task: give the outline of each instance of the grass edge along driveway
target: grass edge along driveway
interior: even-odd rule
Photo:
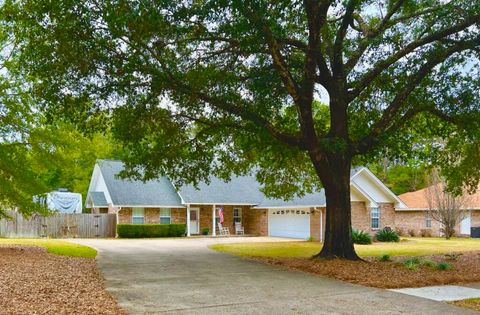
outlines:
[[[62,240],[54,239],[27,239],[19,238],[15,239],[5,238],[0,238],[0,246],[5,245],[19,245],[34,246],[46,248],[48,253],[57,254],[57,255],[77,257],[90,258],[95,258],[97,254],[96,250],[90,247],[83,245],[77,244]]]
[[[460,238],[454,238],[447,240],[440,238],[403,238],[399,243],[385,243],[375,242],[370,245],[354,245],[359,256],[364,257],[379,257],[384,255],[397,256],[416,256],[453,253],[453,252],[480,251],[480,239]],[[322,244],[318,242],[299,241],[297,242],[281,242],[247,243],[219,244],[210,245],[209,248],[218,251],[227,253],[238,256],[263,257],[310,257],[320,251]]]

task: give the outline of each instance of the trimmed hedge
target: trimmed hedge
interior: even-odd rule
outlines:
[[[186,228],[186,224],[117,224],[117,233],[119,238],[146,238],[153,237],[177,237],[185,235]]]

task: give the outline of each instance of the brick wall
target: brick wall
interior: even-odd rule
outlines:
[[[185,224],[186,222],[186,208],[172,208],[171,211],[171,223],[174,224]]]
[[[244,220],[243,218],[244,223],[245,233],[253,235],[266,236],[268,235],[268,210],[264,209],[247,209],[244,213]]]
[[[132,220],[132,209],[130,208],[122,208],[118,213],[118,223],[121,224],[130,224]]]
[[[310,236],[315,239],[314,240],[318,241],[321,239],[320,236],[320,218],[321,210],[319,209],[311,208],[309,209],[310,213]]]
[[[396,215],[394,205],[390,203],[381,203],[380,205],[379,203],[380,215],[380,229],[387,227],[394,229],[395,225],[395,217]]]
[[[421,229],[428,229],[426,226],[426,211],[395,211],[395,226],[398,230],[398,228],[403,229],[404,233],[407,234],[409,230],[413,230],[416,236],[420,236]],[[433,236],[440,236],[440,230],[441,226],[440,223],[432,219],[432,227],[428,230],[430,230]]]
[[[368,232],[371,230],[370,225],[370,209],[366,206],[365,202],[364,202],[355,201],[351,202],[351,214],[352,228],[356,230],[362,230]]]

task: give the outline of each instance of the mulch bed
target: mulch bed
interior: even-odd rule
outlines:
[[[104,281],[98,270],[94,259],[60,256],[47,253],[44,248],[25,246],[9,245],[0,247],[0,313],[5,314],[126,314],[119,307],[113,297],[105,290]]]
[[[383,288],[394,288],[417,287],[447,284],[480,282],[480,252],[467,252],[453,260],[443,255],[421,256],[420,259],[427,259],[439,262],[447,261],[454,268],[447,270],[439,270],[434,267],[426,266],[420,266],[415,270],[410,270],[404,266],[401,262],[411,257],[395,257],[394,261],[388,262],[382,262],[375,258],[367,258],[366,261],[351,261],[339,259],[328,260],[307,258],[255,257],[251,259],[272,265],[285,267],[291,270],[301,271],[348,282],[372,287]]]

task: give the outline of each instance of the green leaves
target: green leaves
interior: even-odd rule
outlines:
[[[140,176],[138,169],[143,166],[142,176],[150,178],[164,173],[181,184],[207,178],[212,173],[227,179],[232,173],[241,174],[255,169],[266,190],[274,195],[288,197],[318,188],[320,184],[312,165],[318,159],[330,166],[337,162],[334,157],[327,163],[324,157],[338,154],[363,164],[384,155],[405,161],[417,158],[428,164],[442,165],[449,176],[474,183],[476,165],[469,159],[476,154],[472,148],[461,147],[460,142],[478,143],[479,99],[478,90],[480,86],[478,51],[480,8],[476,1],[357,1],[351,16],[344,17],[346,2],[307,4],[301,1],[250,2],[238,1],[201,1],[192,3],[115,1],[106,2],[26,0],[22,2],[6,1],[0,13],[4,36],[17,47],[13,54],[11,68],[26,84],[34,103],[44,113],[48,122],[61,121],[94,132],[112,128],[114,137],[126,146],[127,175]],[[331,103],[322,106],[315,98],[319,90],[327,91]],[[462,152],[462,157],[455,159],[455,152]]]

